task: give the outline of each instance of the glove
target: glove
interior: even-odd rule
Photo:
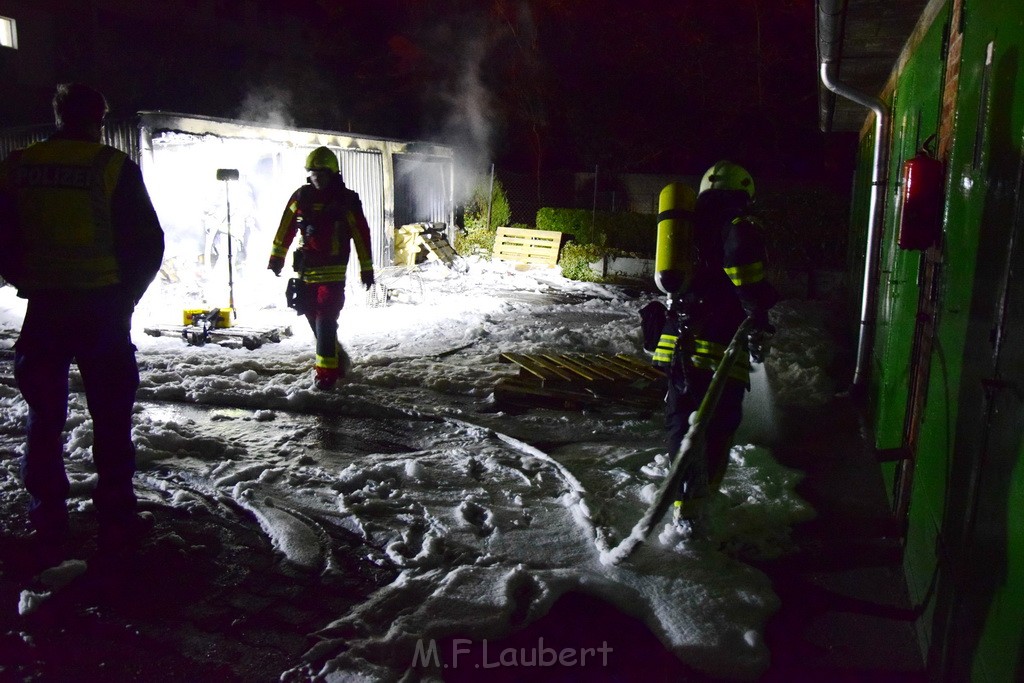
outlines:
[[[751,359],[754,363],[760,364],[763,363],[770,350],[771,339],[775,332],[775,328],[769,323],[767,323],[762,326],[757,327],[748,334],[748,348]]]
[[[369,290],[375,284],[375,280],[374,273],[371,269],[366,271],[361,271],[361,281],[365,289]]]
[[[268,266],[268,269],[272,271],[276,276],[280,277],[282,270],[284,266],[284,258],[277,256],[271,256]]]

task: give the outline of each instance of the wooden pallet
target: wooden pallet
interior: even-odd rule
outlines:
[[[565,409],[579,409],[595,406],[609,401],[651,408],[663,401],[666,381],[663,373],[649,365],[646,360],[624,354],[612,356],[603,354],[531,354],[501,353],[499,360],[519,365],[519,376],[500,379],[495,388],[495,398],[500,403],[525,407],[551,407]]]
[[[449,267],[453,267],[457,258],[457,254],[443,232],[426,223],[416,223],[403,226],[395,230],[395,261],[397,265],[414,266],[417,262],[428,261],[439,261]]]
[[[449,267],[453,266],[457,255],[453,248],[444,235],[424,233],[419,238],[420,241],[427,250],[427,260],[437,260]]]
[[[553,266],[557,264],[562,235],[562,232],[506,227],[498,227],[492,252],[492,258],[506,261]]]

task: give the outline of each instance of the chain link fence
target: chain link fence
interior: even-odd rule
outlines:
[[[543,207],[586,209],[601,211],[639,211],[645,213],[654,213],[657,209],[657,196],[653,196],[653,209],[650,193],[635,196],[617,177],[597,175],[598,180],[595,188],[595,173],[558,172],[545,174],[539,178],[533,175],[497,171],[496,176],[501,180],[509,200],[514,223],[534,224],[537,210]]]
[[[537,212],[542,207],[567,208],[611,212],[632,212],[655,215],[658,210],[658,200],[661,189],[670,182],[683,182],[696,188],[700,177],[677,175],[615,174],[598,169],[588,172],[556,171],[538,175],[518,173],[496,168],[493,175],[505,192],[511,213],[510,223],[534,226]],[[479,178],[477,187],[490,188],[490,176]]]

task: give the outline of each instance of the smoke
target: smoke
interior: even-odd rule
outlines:
[[[247,93],[238,110],[236,118],[249,122],[276,127],[289,128],[295,127],[295,122],[290,113],[293,105],[293,96],[289,90],[276,86],[264,86]]]
[[[486,39],[474,41],[459,51],[462,61],[453,81],[454,87],[447,94],[445,101],[449,107],[442,128],[442,135],[458,152],[466,169],[473,174],[484,171],[493,155],[492,149],[499,117],[494,105],[493,98],[482,77],[482,66],[487,56],[489,48]]]
[[[426,116],[425,129],[444,144],[454,149],[458,160],[456,165],[455,200],[460,203],[470,196],[479,179],[489,167],[496,139],[501,129],[501,114],[492,91],[485,80],[485,65],[494,48],[493,31],[488,27],[484,15],[463,18],[452,24],[435,24],[425,40],[431,62],[426,71],[433,76],[422,84],[423,110]]]
[[[509,110],[516,105],[510,103],[510,90],[521,91],[517,78],[529,77],[538,70],[536,55],[532,48],[535,38],[533,19],[527,3],[508,3],[491,6],[466,3],[462,12],[446,12],[444,20],[421,24],[416,41],[428,64],[420,69],[424,110],[427,114],[425,128],[441,138],[441,142],[455,149],[459,160],[455,187],[456,201],[464,201],[480,181],[489,174],[490,165],[507,129]]]

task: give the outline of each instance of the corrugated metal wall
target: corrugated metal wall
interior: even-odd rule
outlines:
[[[139,162],[139,136],[136,118],[127,120],[112,121],[105,124],[103,142],[124,152],[137,163]],[[41,125],[0,131],[0,159],[6,158],[11,151],[25,147],[31,144],[45,139],[54,132],[55,128],[52,124]]]
[[[104,127],[104,142],[109,145],[118,149],[125,153],[136,163],[140,163],[140,145],[138,125],[138,119],[131,119],[122,121],[108,122]]]
[[[362,203],[364,213],[370,226],[373,261],[375,265],[390,265],[390,241],[385,231],[384,200],[384,184],[383,155],[378,152],[344,150],[334,150],[339,153],[341,169],[346,186],[358,194]]]
[[[1021,56],[1024,51],[1024,7],[1018,2],[979,0],[962,3],[962,11],[950,13],[959,17],[962,40],[949,160],[938,334],[922,432],[922,452],[915,478],[915,502],[926,500],[942,517],[942,528],[935,536],[940,567],[933,653],[943,660],[936,680],[984,682],[1024,681],[1024,467],[1024,334],[1024,141],[1024,92],[1021,87]],[[920,529],[934,529],[922,515],[930,510],[925,505],[911,506],[912,514],[922,514]]]
[[[439,161],[432,164],[425,180],[427,191],[426,198],[421,200],[418,204],[418,208],[425,213],[428,222],[437,222],[447,223],[451,192],[449,177],[450,164]]]
[[[44,139],[52,133],[55,128],[51,125],[44,125],[25,128],[12,129],[7,131],[0,132],[0,159],[6,158],[12,151],[25,147],[33,143]]]

